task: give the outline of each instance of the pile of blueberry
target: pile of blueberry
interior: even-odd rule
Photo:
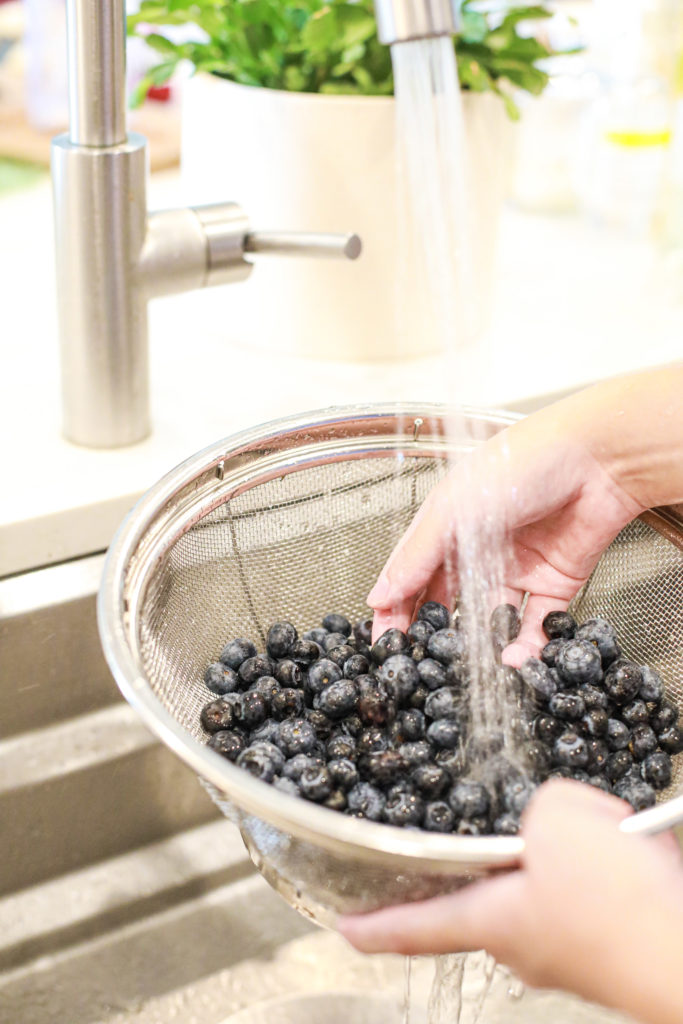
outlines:
[[[534,789],[547,778],[560,776],[580,780],[626,799],[636,811],[649,807],[671,780],[672,756],[683,750],[677,707],[665,698],[662,680],[654,670],[623,657],[612,625],[597,617],[578,625],[568,612],[550,612],[542,624],[548,640],[539,659],[527,658],[519,671],[497,662],[492,680],[510,710],[506,731],[472,732],[467,690],[470,671],[466,637],[443,605],[427,601],[406,633],[390,628],[372,645],[372,619],[352,625],[342,614],[327,614],[321,626],[299,637],[294,626],[282,621],[270,627],[264,654],[249,639],[232,639],[206,671],[204,681],[215,698],[203,707],[200,718],[211,748],[279,790],[354,816],[395,825],[463,835],[516,834],[521,814]],[[500,605],[491,617],[492,648],[499,653],[520,631],[519,615],[512,605]]]

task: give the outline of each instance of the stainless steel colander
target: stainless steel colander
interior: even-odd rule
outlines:
[[[119,530],[108,555],[99,601],[99,626],[105,654],[122,693],[147,723],[199,776],[222,810],[239,826],[253,860],[265,876],[296,908],[324,923],[340,912],[364,910],[448,891],[491,870],[515,864],[524,849],[521,837],[464,837],[411,831],[351,818],[285,794],[261,782],[206,747],[198,712],[207,699],[202,673],[230,637],[245,636],[265,642],[265,631],[274,620],[289,619],[302,631],[318,624],[324,612],[334,609],[359,619],[367,612],[364,599],[389,554],[431,487],[446,472],[446,455],[462,453],[514,421],[515,416],[465,409],[453,421],[444,407],[417,405],[330,410],[269,424],[224,440],[196,455],[166,476],[141,499]],[[672,510],[646,514],[618,535],[575,603],[579,618],[603,613],[615,626],[626,653],[661,670],[672,700],[683,703],[683,523]],[[673,782],[656,807],[632,816],[623,826],[630,831],[655,832],[683,821],[683,755],[677,756]]]

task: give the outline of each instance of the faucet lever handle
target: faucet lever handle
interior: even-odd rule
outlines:
[[[344,234],[301,232],[281,232],[258,231],[247,233],[244,240],[244,253],[286,255],[323,258],[346,258],[352,260],[357,259],[361,252],[362,246],[360,237],[356,234]]]

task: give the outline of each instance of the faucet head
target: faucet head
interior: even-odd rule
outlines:
[[[389,45],[399,42],[455,34],[458,29],[459,19],[459,0],[375,0],[375,8],[380,42]]]

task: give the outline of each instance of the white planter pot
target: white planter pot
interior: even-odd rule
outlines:
[[[421,254],[401,251],[397,221],[394,98],[333,96],[285,92],[242,86],[214,76],[199,74],[184,84],[181,168],[184,196],[193,205],[232,199],[242,204],[254,229],[357,232],[363,240],[363,253],[357,261],[261,257],[247,282],[215,290],[209,305],[213,316],[225,324],[226,340],[315,358],[368,361],[422,356],[439,350],[439,337],[424,329],[417,278],[411,268]],[[485,326],[500,210],[507,186],[512,130],[499,100],[492,95],[464,95],[478,249],[473,259],[478,283],[477,316],[479,330]]]

